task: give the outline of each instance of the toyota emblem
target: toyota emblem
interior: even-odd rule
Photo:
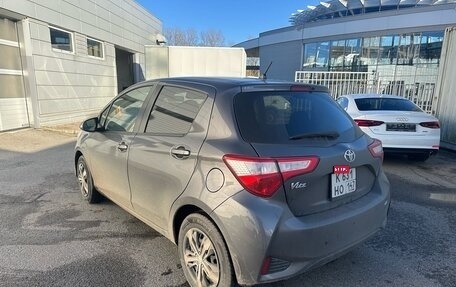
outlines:
[[[355,160],[356,156],[354,151],[350,149],[348,150],[346,150],[344,154],[344,157],[346,161],[351,163],[352,162]]]

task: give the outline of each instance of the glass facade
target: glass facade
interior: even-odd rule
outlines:
[[[428,32],[377,36],[322,42],[308,43],[304,44],[303,70],[334,71],[371,72],[375,72],[380,69],[383,70],[382,66],[407,66],[438,67],[444,34],[443,30],[436,32]]]

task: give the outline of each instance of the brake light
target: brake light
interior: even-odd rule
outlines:
[[[381,141],[377,139],[373,139],[375,140],[368,146],[369,150],[373,157],[383,158],[382,159],[383,161],[384,153]]]
[[[420,126],[427,128],[435,129],[439,129],[440,127],[439,122],[437,121],[433,121],[429,122],[422,122],[421,121]]]
[[[271,257],[266,257],[263,262],[260,272],[261,275],[265,275],[268,274],[270,266],[271,261]]]
[[[358,126],[364,127],[377,126],[381,125],[385,122],[381,121],[371,120],[358,119],[353,120],[356,122]]]
[[[310,157],[276,158],[267,158],[251,157],[235,155],[225,155],[223,159],[225,163],[239,182],[246,190],[255,195],[263,197],[270,197],[277,191],[284,181],[300,174],[304,174],[314,170],[318,164],[319,158],[314,156]]]

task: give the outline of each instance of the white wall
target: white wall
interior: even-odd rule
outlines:
[[[212,47],[195,47],[173,46],[146,46],[146,79],[154,79],[164,77],[206,76],[241,77],[246,77],[246,54],[244,48]]]
[[[35,19],[98,39],[112,43],[131,50],[144,53],[144,44],[154,44],[155,40],[155,34],[162,31],[162,23],[141,6],[132,0],[18,0],[2,0],[0,3],[0,8],[4,8],[26,16]]]
[[[47,24],[36,20],[27,20],[30,28],[30,36],[32,47],[32,62],[35,79],[36,89],[37,116],[41,125],[54,124],[84,117],[97,111],[109,101],[117,93],[117,85],[115,59],[115,50],[113,44],[104,42],[104,59],[99,59],[88,57],[86,36],[74,32],[75,46],[74,53],[61,52],[53,50],[51,45],[49,28]]]
[[[142,80],[145,76],[138,73],[145,71],[144,50],[144,45],[155,44],[155,35],[163,30],[161,22],[133,0],[0,0],[0,14],[2,8],[21,14],[26,19],[22,20],[24,42],[22,46],[25,57],[24,62],[26,89],[32,101],[34,122],[34,126],[57,124],[80,120],[99,111],[108,101],[117,94],[117,86],[115,52],[115,46],[135,54],[133,58],[137,74],[135,79]],[[74,53],[67,53],[54,50],[51,45],[49,25],[72,32],[74,41]],[[87,36],[104,42],[104,58],[102,59],[87,56]]]

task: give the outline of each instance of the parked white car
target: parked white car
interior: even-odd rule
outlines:
[[[429,156],[438,152],[440,141],[440,127],[438,119],[431,115],[426,113],[412,102],[402,97],[390,95],[376,94],[353,94],[340,96],[337,101],[354,120],[363,131],[373,138],[376,138],[382,141],[385,152],[407,154],[410,159],[422,161],[428,160]]]

